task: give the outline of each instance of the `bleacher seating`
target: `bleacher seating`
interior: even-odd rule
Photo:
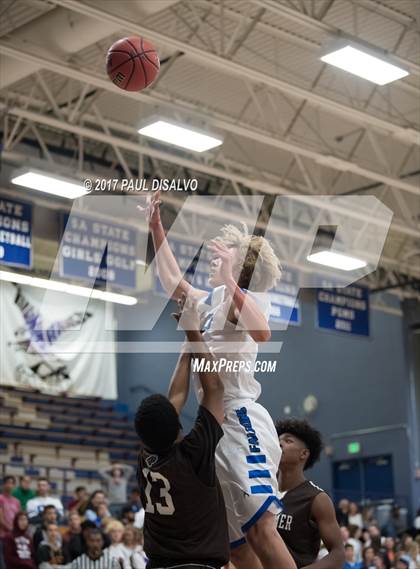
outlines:
[[[132,420],[125,406],[97,398],[87,397],[78,398],[46,395],[42,393],[2,386],[0,392],[0,472],[18,475],[26,473],[32,476],[46,476],[52,481],[55,491],[65,499],[73,492],[75,487],[83,484],[89,490],[97,489],[100,485],[99,469],[108,466],[110,462],[116,460],[136,466],[137,460],[138,441],[132,426]]]

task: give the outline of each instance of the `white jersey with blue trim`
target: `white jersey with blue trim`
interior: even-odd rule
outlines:
[[[237,399],[246,399],[256,401],[261,393],[261,386],[254,376],[255,363],[258,353],[258,345],[252,338],[239,319],[238,324],[234,324],[226,319],[232,301],[231,297],[225,298],[226,286],[215,287],[200,303],[199,308],[201,315],[201,327],[203,338],[214,358],[219,361],[218,372],[224,384],[224,396],[225,402]],[[246,294],[250,295],[266,318],[269,318],[271,304],[269,292],[254,292],[243,290]],[[198,399],[202,399],[202,390],[198,377],[198,373],[193,373]]]

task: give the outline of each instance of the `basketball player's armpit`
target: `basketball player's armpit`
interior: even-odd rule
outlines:
[[[324,557],[304,569],[340,569],[344,566],[345,560],[343,543],[341,533],[336,518],[334,507],[331,500],[327,494],[323,492],[315,497],[312,504],[311,515],[315,519],[321,538],[329,553]]]

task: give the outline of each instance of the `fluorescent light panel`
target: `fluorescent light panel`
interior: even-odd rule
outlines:
[[[137,299],[135,297],[84,287],[63,282],[45,279],[22,274],[9,272],[0,270],[0,280],[56,291],[79,296],[91,298],[124,305],[133,305],[137,303]]]
[[[321,251],[307,256],[307,260],[314,263],[346,271],[350,271],[362,268],[367,266],[366,262],[362,260],[342,254],[329,251]]]
[[[143,135],[180,147],[198,152],[202,152],[218,146],[222,144],[223,140],[203,133],[162,120],[158,120],[138,130],[138,132]]]
[[[321,60],[379,85],[384,85],[409,75],[407,71],[379,57],[373,55],[363,50],[350,45],[346,45],[323,56]]]
[[[86,194],[87,192],[82,184],[52,175],[31,170],[16,176],[10,181],[14,184],[62,197],[70,199],[74,199]]]

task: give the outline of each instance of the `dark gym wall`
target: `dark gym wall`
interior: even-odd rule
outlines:
[[[287,332],[275,333],[273,339],[285,342],[279,354],[266,354],[263,358],[276,358],[277,372],[260,377],[263,389],[260,401],[270,412],[274,418],[284,417],[284,406],[291,406],[291,415],[304,416],[302,405],[304,398],[310,394],[317,396],[319,407],[309,419],[323,434],[327,444],[333,448],[332,458],[323,455],[321,462],[312,470],[311,477],[328,491],[332,491],[332,475],[331,460],[343,460],[351,457],[347,452],[347,443],[356,439],[362,446],[361,457],[388,454],[393,456],[395,491],[404,501],[411,502],[413,470],[410,464],[407,430],[409,407],[409,385],[403,335],[403,319],[399,316],[371,309],[371,338],[362,338],[318,330],[316,326],[316,303],[306,300],[302,305],[302,325],[298,327],[289,326]],[[120,354],[118,358],[119,398],[134,410],[137,401],[152,391],[166,392],[169,379],[177,358],[176,354]],[[182,334],[175,332],[175,322],[170,319],[170,312],[174,309],[174,305],[167,307],[153,332],[119,332],[119,341],[180,339]],[[153,304],[153,295],[147,295],[148,302],[137,309],[124,310],[124,318],[120,313],[118,321],[132,324]],[[186,411],[187,417],[183,418],[184,428],[188,428],[195,413],[195,397],[191,396]],[[356,435],[344,435],[355,430],[360,432]],[[368,435],[363,430],[372,430]]]

